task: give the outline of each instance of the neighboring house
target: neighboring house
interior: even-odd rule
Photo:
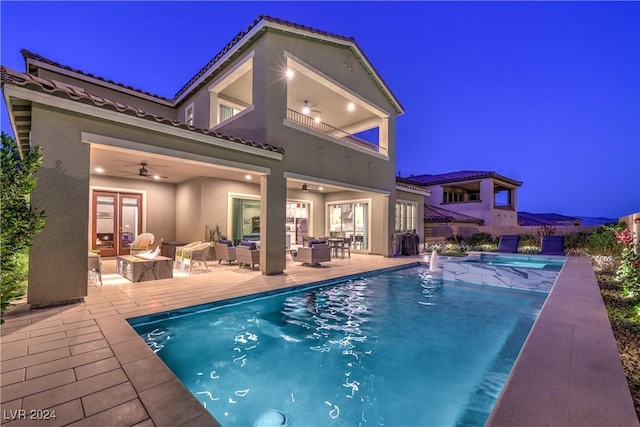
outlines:
[[[523,226],[547,226],[551,227],[562,226],[581,226],[582,219],[562,215],[553,213],[541,213],[541,214],[525,212],[517,212],[518,221],[518,225]]]
[[[30,253],[28,302],[35,306],[78,300],[87,294],[86,249],[101,249],[106,257],[127,253],[132,237],[142,232],[154,233],[158,242],[206,240],[205,228],[217,224],[233,239],[259,234],[261,242],[260,267],[263,274],[279,274],[285,270],[285,246],[302,241],[302,236],[359,235],[361,252],[393,256],[394,231],[414,229],[421,235],[425,188],[396,184],[396,116],[403,113],[402,106],[353,39],[269,17],[260,17],[227,45],[170,99],[135,89],[59,63],[23,49],[26,73],[2,67],[2,89],[15,135],[23,150],[35,145],[43,146],[44,160],[31,203],[47,212],[47,226],[34,240]]]
[[[517,190],[523,183],[490,171],[458,171],[442,174],[432,174],[413,175],[404,179],[423,186],[432,194],[425,202],[435,208],[443,208],[476,219],[482,220],[482,226],[517,226]]]

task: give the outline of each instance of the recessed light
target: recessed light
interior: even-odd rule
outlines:
[[[351,112],[355,110],[355,105],[353,103],[349,103],[347,106],[347,110]]]
[[[319,187],[318,189],[319,191],[323,191],[325,189],[323,187]]]
[[[320,123],[321,120],[320,117],[317,117],[314,119],[315,123]]]
[[[293,78],[294,74],[294,71],[291,69],[287,69],[286,73],[286,77],[289,79]]]
[[[97,167],[93,170],[98,173],[103,173],[104,171],[104,169],[100,167]]]
[[[246,176],[245,174],[245,179],[247,180],[251,180],[252,178],[253,177],[249,174],[247,174]]]
[[[158,175],[153,175],[153,179],[155,180],[159,180],[162,178]]]

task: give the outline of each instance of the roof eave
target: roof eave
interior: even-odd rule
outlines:
[[[179,90],[173,101],[177,104],[187,97],[216,71],[231,57],[239,51],[245,49],[257,40],[256,35],[269,29],[273,29],[283,32],[289,33],[349,47],[363,64],[369,74],[392,104],[398,116],[404,113],[404,109],[397,99],[368,60],[355,41],[351,38],[343,38],[326,34],[320,34],[316,32],[273,21],[268,17],[262,19],[251,28],[226,52],[215,63],[205,65],[209,68],[198,78]]]

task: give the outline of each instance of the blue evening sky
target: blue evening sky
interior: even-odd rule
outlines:
[[[24,72],[24,62],[19,50],[23,47],[59,63],[169,98],[234,37],[262,13],[345,36],[352,35],[407,111],[397,121],[397,169],[402,175],[486,169],[523,182],[518,198],[518,210],[542,213],[553,212],[567,215],[616,217],[640,211],[640,2],[108,2],[1,2],[1,64]],[[3,101],[1,115],[3,132],[12,133]]]

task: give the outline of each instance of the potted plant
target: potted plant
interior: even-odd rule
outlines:
[[[212,259],[216,260],[215,251],[215,244],[220,240],[226,240],[226,236],[223,234],[219,225],[217,223],[212,227],[207,225],[205,230],[208,235],[208,238],[211,243],[210,250],[211,256],[212,254]]]

